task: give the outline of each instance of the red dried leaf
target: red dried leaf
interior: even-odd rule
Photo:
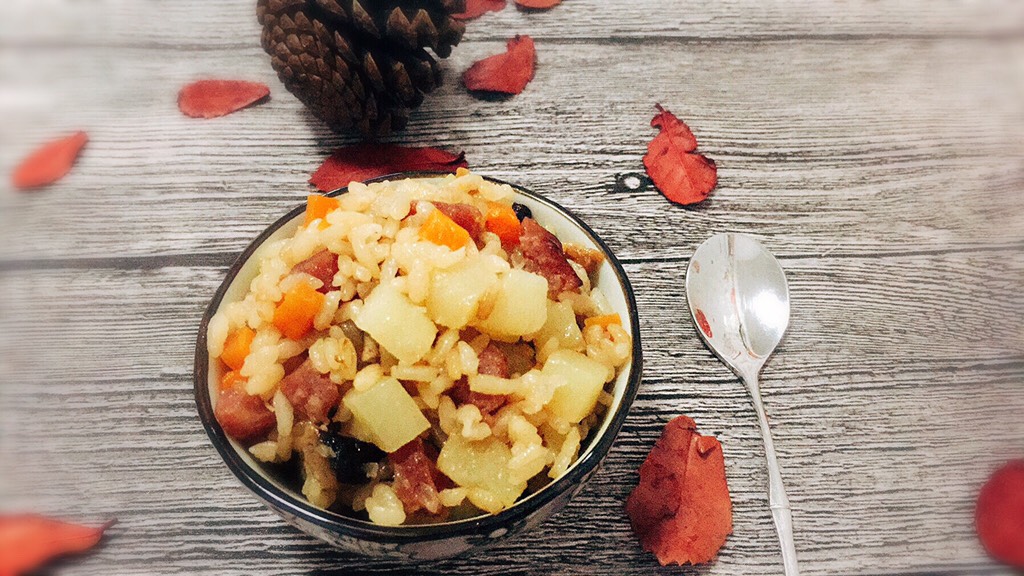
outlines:
[[[652,126],[660,129],[659,134],[648,144],[648,151],[643,160],[647,172],[656,186],[666,198],[675,203],[683,205],[694,204],[705,199],[717,184],[717,168],[714,161],[700,154],[693,153],[698,143],[687,125],[659,105],[655,105],[659,112],[651,121]]]
[[[84,552],[95,546],[100,540],[105,530],[114,523],[113,521],[95,529],[35,515],[17,515],[15,516],[0,516],[0,576],[14,576],[35,570],[51,559],[64,555]]]
[[[187,116],[197,118],[213,118],[223,116],[247,107],[268,97],[270,92],[268,87],[263,83],[229,80],[201,80],[187,85],[181,89],[178,95],[178,105],[181,112]]]
[[[655,104],[658,112],[651,121],[651,126],[661,129],[649,145],[649,151],[661,153],[665,150],[677,150],[681,152],[693,152],[697,146],[697,140],[688,126],[669,111],[665,110],[660,104]]]
[[[466,0],[464,11],[453,15],[453,18],[461,20],[469,20],[477,18],[488,12],[495,12],[503,10],[506,5],[506,0]]]
[[[979,538],[987,551],[994,558],[1015,568],[1024,568],[1024,460],[1016,460],[1008,463],[993,473],[980,492],[977,503],[975,519],[976,528]]]
[[[337,149],[312,175],[309,182],[325,193],[345,186],[354,181],[363,181],[388,174],[412,171],[439,171],[454,172],[459,168],[464,168],[468,166],[463,153],[455,154],[439,149],[426,147],[408,147],[386,144],[360,144]]]
[[[714,437],[698,435],[693,419],[680,415],[668,423],[656,444],[641,467],[639,484],[627,499],[626,508],[633,529],[639,538],[644,549],[653,552],[661,564],[697,564],[712,561],[732,530],[732,508],[725,475],[724,460],[720,443]]]
[[[515,0],[517,7],[521,9],[534,10],[544,10],[549,9],[561,3],[562,0]]]
[[[12,175],[12,185],[19,190],[27,190],[44,186],[54,183],[62,178],[70,171],[82,149],[88,141],[88,135],[84,132],[77,132],[71,135],[44,144],[23,160],[15,169]]]
[[[507,42],[507,51],[481,60],[473,64],[462,76],[463,83],[469,91],[493,92],[507,94],[520,94],[534,77],[536,54],[534,42],[528,35],[518,35]]]
[[[705,200],[717,183],[717,169],[714,161],[700,154],[668,154],[658,157],[653,157],[649,154],[643,159],[648,174],[656,186],[667,199],[681,205],[689,205]]]

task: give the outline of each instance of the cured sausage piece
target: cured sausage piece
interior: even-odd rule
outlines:
[[[478,209],[470,205],[460,203],[454,204],[439,202],[432,202],[436,208],[468,232],[470,236],[475,242],[479,242],[480,237],[484,230],[483,215]]]
[[[498,410],[506,401],[506,397],[502,395],[492,395],[471,391],[466,379],[462,378],[456,383],[451,392],[452,399],[459,405],[468,403],[476,405],[483,414],[491,414]],[[508,360],[505,354],[493,344],[489,344],[478,356],[478,373],[504,378],[509,378],[511,374]]]
[[[243,441],[253,439],[269,432],[276,424],[276,417],[265,405],[262,399],[256,396],[251,396],[237,388],[226,388],[220,392],[215,409],[215,417],[226,434],[234,439]]]
[[[503,351],[492,343],[482,350],[478,356],[478,373],[503,378],[510,378],[511,374],[508,359]]]
[[[406,514],[411,514],[424,509],[432,514],[439,514],[444,508],[438,496],[437,481],[441,475],[434,463],[436,459],[427,455],[425,446],[422,440],[417,438],[390,454],[389,458],[394,470],[394,479],[393,488],[402,502]]]
[[[315,423],[327,422],[329,413],[338,405],[341,394],[338,385],[331,381],[328,375],[322,374],[314,368],[311,361],[307,359],[296,369],[284,377],[280,384],[280,389],[300,416]]]
[[[310,257],[294,266],[292,270],[294,272],[304,273],[320,280],[324,284],[318,291],[325,294],[333,289],[333,280],[338,271],[338,256],[327,250],[323,250]]]
[[[544,228],[531,218],[525,218],[522,223],[523,231],[520,241],[520,247],[525,263],[524,267],[527,272],[536,273],[548,280],[548,296],[555,299],[562,291],[578,291],[582,284],[581,280],[569,263],[560,241],[550,232]]]

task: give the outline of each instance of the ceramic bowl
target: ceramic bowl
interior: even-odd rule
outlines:
[[[621,371],[614,383],[614,400],[601,423],[584,442],[577,460],[564,475],[500,513],[429,525],[388,527],[314,507],[300,494],[272,476],[248,453],[243,445],[226,436],[214,416],[215,395],[222,372],[220,363],[209,358],[206,339],[208,323],[223,303],[241,299],[256,273],[258,258],[253,257],[264,243],[291,236],[303,220],[304,206],[297,207],[269,227],[248,246],[231,267],[208,307],[200,325],[195,358],[195,394],[199,415],[213,444],[236,477],[266,505],[295,527],[341,549],[370,556],[420,560],[436,559],[463,554],[489,546],[536,526],[565,506],[592,476],[611,447],[635,398],[640,383],[642,362],[638,320],[633,292],[624,270],[608,248],[587,225],[567,210],[539,195],[511,183],[516,193],[515,201],[528,206],[538,222],[553,232],[562,240],[600,250],[606,258],[596,282],[621,317],[629,320],[623,325],[633,338],[632,359]],[[443,177],[428,172],[387,176],[373,181]],[[347,189],[340,189],[329,195],[343,195]]]

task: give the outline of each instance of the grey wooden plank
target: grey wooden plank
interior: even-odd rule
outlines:
[[[983,253],[860,258],[784,259],[794,294],[793,328],[764,375],[764,393],[793,502],[801,559],[808,574],[992,569],[977,546],[970,525],[970,498],[992,465],[1024,449],[1023,398],[1015,392],[1024,373],[1019,318],[1024,302],[1012,289],[1024,266],[1020,257]],[[330,552],[277,521],[234,483],[201,432],[191,397],[191,354],[198,317],[224,271],[223,267],[171,267],[148,270],[26,270],[0,276],[0,291],[5,295],[0,350],[7,363],[0,391],[0,458],[20,464],[0,478],[0,502],[67,514],[69,495],[80,494],[70,512],[95,518],[116,509],[123,522],[110,546],[75,569],[95,574],[116,562],[126,573],[145,572],[158,560],[162,571],[230,569],[290,573],[367,566],[372,571],[396,568]],[[705,432],[719,435],[726,448],[737,530],[711,573],[777,573],[777,551],[767,508],[760,439],[746,394],[734,377],[701,346],[686,315],[680,282],[685,263],[636,262],[627,266],[639,299],[646,368],[642,393],[604,470],[578,501],[543,529],[496,551],[492,560],[457,561],[424,569],[464,573],[528,573],[537,566],[564,564],[568,574],[586,570],[595,554],[610,573],[649,573],[654,564],[634,547],[620,507],[642,459],[666,420],[681,411],[695,417]]]
[[[248,495],[218,463],[194,419],[186,388],[153,395],[139,406],[152,415],[152,433],[141,436],[132,425],[111,426],[111,416],[80,409],[65,433],[48,438],[48,451],[19,450],[8,454],[22,464],[15,470],[27,496],[6,498],[4,502],[24,502],[38,510],[101,519],[115,510],[121,522],[101,554],[76,567],[75,573],[99,573],[119,565],[118,573],[167,573],[184,570],[225,572],[298,573],[314,569],[399,568],[395,564],[370,562],[332,552],[283,524]],[[950,445],[948,436],[895,427],[889,432],[894,417],[906,417],[907,398],[878,399],[869,394],[838,403],[843,408],[861,408],[863,416],[841,445],[832,447],[836,434],[821,434],[822,428],[836,426],[836,417],[824,409],[821,420],[807,419],[804,447],[790,449],[787,471],[799,535],[798,545],[806,574],[894,573],[940,567],[975,573],[987,564],[969,531],[970,503],[966,501],[996,458],[985,450],[1010,447],[1021,435],[988,434]],[[632,482],[634,470],[657,433],[658,424],[674,410],[642,400],[606,466],[580,498],[550,523],[478,560],[462,560],[424,568],[461,574],[529,573],[539,566],[558,566],[561,572],[580,573],[596,563],[614,574],[650,573],[653,561],[636,550],[619,507]],[[710,397],[695,412],[708,431],[718,432],[726,447],[738,529],[709,573],[777,573],[772,558],[770,521],[760,514],[765,508],[757,433],[748,414],[745,425],[706,426],[718,411]],[[39,397],[31,396],[11,406],[27,416],[14,419],[34,435],[67,421],[67,410],[58,405],[39,408]],[[147,389],[153,383],[116,380],[110,384]],[[948,401],[949,397],[922,394],[911,399]],[[82,386],[78,394],[95,393],[96,381]],[[129,421],[142,416],[137,408],[122,415]],[[1015,384],[1004,380],[1001,394],[1012,393]],[[1018,381],[1019,371],[1002,373],[1002,378]],[[958,394],[970,394],[972,386],[953,386]],[[39,470],[46,470],[46,488],[39,487]],[[950,536],[950,525],[968,527]],[[988,410],[971,418],[992,418]],[[911,441],[917,451],[899,449]],[[1014,416],[1004,411],[997,419]]]
[[[448,64],[449,85],[428,101],[398,142],[466,149],[474,168],[542,190],[584,216],[626,260],[638,289],[648,367],[641,396],[604,470],[571,508],[538,531],[480,558],[418,567],[427,574],[691,573],[660,569],[635,546],[619,506],[645,453],[669,416],[686,411],[725,442],[738,530],[709,574],[775,574],[780,570],[766,499],[759,438],[745,394],[732,375],[700,345],[683,310],[681,276],[692,247],[713,231],[736,230],[757,234],[783,258],[796,298],[791,332],[765,374],[765,396],[794,505],[800,554],[806,573],[1007,573],[984,559],[970,529],[971,498],[990,467],[1024,450],[1019,383],[1024,375],[1020,250],[1024,232],[1018,197],[1024,174],[1022,80],[1024,5],[1016,2],[678,2],[647,0],[623,4],[570,0],[552,12],[526,15],[511,10],[476,21]],[[407,573],[410,568],[335,554],[280,522],[231,479],[200,430],[190,396],[191,345],[200,313],[230,258],[261,228],[304,197],[306,176],[332,147],[350,140],[328,134],[277,83],[258,44],[251,2],[58,2],[0,2],[0,174],[33,145],[59,131],[86,127],[94,139],[71,178],[41,195],[15,196],[0,183],[0,461],[18,466],[0,466],[0,509],[25,508],[99,522],[116,510],[122,522],[99,554],[58,566],[58,573]],[[626,180],[639,173],[654,101],[661,101],[691,123],[705,151],[720,163],[722,183],[711,202],[692,210],[671,207],[649,188],[626,190]],[[538,37],[539,75],[524,94],[505,102],[473,101],[451,79],[515,31]],[[211,122],[189,121],[176,112],[173,95],[183,82],[212,74],[270,82],[275,99],[259,108]]]
[[[151,569],[160,574],[201,567],[203,572],[229,570],[305,572],[315,567],[342,569],[371,565],[378,569],[399,567],[393,563],[374,563],[349,555],[337,554],[284,524],[247,494],[219,462],[194,416],[187,386],[152,394],[144,401],[122,399],[131,392],[98,392],[109,399],[106,407],[79,407],[74,422],[65,426],[62,434],[48,441],[46,451],[17,450],[4,455],[21,463],[13,475],[22,492],[5,495],[5,503],[26,503],[34,509],[68,515],[68,497],[77,494],[72,513],[97,518],[116,511],[119,521],[108,546],[82,573],[118,566],[127,574]],[[652,569],[654,561],[640,552],[632,538],[621,505],[630,484],[603,480],[617,470],[620,477],[635,470],[637,449],[622,449],[622,442],[591,487],[562,514],[536,531],[494,551],[490,561],[463,560],[446,564],[453,573],[524,573],[532,566],[551,564],[581,570],[594,550],[621,550],[620,558],[608,561],[609,570]],[[723,556],[718,573],[774,573],[772,530],[762,499],[756,434],[749,434],[743,439],[730,438],[730,464],[738,530]],[[13,417],[22,437],[45,433],[67,416],[57,401],[38,407],[39,395],[29,395],[12,401],[11,409],[30,417]],[[133,390],[151,387],[152,381],[111,380],[107,384]],[[105,383],[93,381],[78,385],[78,393],[93,394]],[[632,443],[650,446],[651,434],[641,438],[628,431],[622,437],[635,436]],[[37,488],[40,470],[47,470],[46,488]]]
[[[5,506],[21,505],[45,512],[101,517],[115,510],[121,522],[103,552],[74,568],[84,574],[118,565],[120,573],[192,571],[296,573],[331,568],[344,571],[360,565],[377,571],[401,567],[334,553],[276,520],[234,482],[209,445],[196,416],[191,394],[190,357],[198,315],[223,269],[170,268],[156,271],[44,271],[3,277],[0,288],[8,297],[3,334],[17,335],[17,342],[5,342],[3,352],[13,363],[0,388],[0,458],[20,464],[8,473],[0,497]],[[461,574],[527,573],[542,565],[565,566],[568,572],[586,569],[593,550],[622,550],[620,557],[608,560],[610,570],[651,569],[655,564],[635,546],[621,507],[631,482],[621,480],[633,473],[660,428],[659,422],[637,431],[634,417],[607,465],[619,478],[577,500],[569,510],[537,532],[495,551],[493,556],[426,567]],[[722,434],[729,445],[738,530],[717,571],[724,574],[772,574],[777,562],[770,517],[764,504],[759,441],[754,433]],[[45,312],[49,301],[62,292],[67,303],[52,315]],[[717,394],[707,397],[706,414],[721,398]],[[742,403],[743,395],[737,388],[731,399]],[[68,497],[74,493],[77,500],[69,512]],[[648,417],[666,418],[647,407]],[[46,473],[45,487],[37,480]]]
[[[1024,236],[1024,219],[1016,208],[1024,155],[1021,69],[1024,41],[959,40],[940,42],[877,41],[867,44],[812,42],[639,45],[635,47],[540,45],[538,76],[524,94],[505,102],[477,102],[452,82],[424,104],[398,142],[464,150],[478,171],[531,186],[578,212],[625,258],[674,258],[717,230],[744,231],[766,236],[780,254],[793,256],[882,254],[1018,246]],[[307,177],[333,147],[351,140],[328,134],[277,83],[258,48],[221,50],[198,63],[191,54],[137,49],[114,54],[96,50],[94,59],[80,61],[67,49],[29,56],[26,65],[0,64],[13,92],[28,96],[0,129],[3,140],[15,143],[0,150],[0,171],[6,171],[36,143],[61,130],[84,126],[94,137],[71,177],[52,189],[36,195],[0,194],[0,259],[236,253],[268,223],[304,198]],[[653,131],[648,126],[655,102],[662,102],[691,123],[705,152],[719,163],[720,185],[709,202],[688,210],[671,205],[641,179],[637,191],[626,188],[627,176],[644,173],[641,159]],[[275,94],[268,104],[224,118],[202,122],[181,116],[173,103],[177,88],[191,79],[212,73],[269,81]],[[474,42],[453,58],[448,70],[456,73],[500,45]],[[110,82],[99,82],[106,70],[115,70]]]
[[[826,390],[774,399],[773,432],[778,442],[788,448],[789,477],[800,473],[800,479],[788,483],[801,559],[826,573],[850,573],[868,568],[862,558],[886,559],[867,571],[936,569],[983,561],[985,555],[972,531],[977,490],[996,467],[1024,452],[1024,428],[1020,416],[1024,408],[1019,401],[1022,364],[1013,365],[949,366],[944,370],[904,371],[905,367],[868,377],[878,388],[829,394]],[[838,434],[846,438],[839,447],[832,441]]]
[[[1016,287],[1024,271],[1024,255],[995,252],[877,258],[782,259],[794,300],[791,328],[771,366],[799,377],[813,377],[818,370],[837,371],[839,385],[858,370],[876,374],[910,360],[938,361],[956,357],[988,362],[1018,359],[1024,330],[1016,318],[1024,308],[1024,296]],[[225,267],[173,267],[148,270],[28,270],[1,274],[3,342],[9,358],[33,362],[51,378],[73,368],[75,374],[139,376],[138,370],[170,369],[172,375],[187,374],[193,352],[190,345],[203,310],[221,280]],[[704,351],[687,316],[682,284],[686,261],[668,265],[655,261],[626,264],[640,307],[642,330],[656,339],[645,351],[655,370],[687,380],[707,375]],[[140,354],[108,358],[103,352],[110,349],[137,349]],[[667,345],[672,341],[691,343],[683,348]],[[66,364],[63,356],[71,354],[75,363]],[[54,338],[61,346],[43,346]],[[846,364],[833,365],[833,358],[844,359]],[[140,339],[160,344],[140,346]],[[785,387],[777,391],[788,394],[796,390]],[[717,375],[729,377],[723,366]]]
[[[800,2],[774,3],[734,0],[730,2],[662,0],[636,0],[629,2],[604,2],[600,0],[574,0],[547,12],[525,14],[511,8],[471,23],[467,39],[504,37],[511,31],[531,34],[538,38],[643,39],[655,37],[677,37],[706,39],[755,37],[830,36],[850,37],[1018,34],[1024,26],[1024,10],[1013,0],[987,0],[975,2],[904,0],[838,2],[834,0],[805,0]],[[174,48],[187,47],[206,49],[258,44],[259,33],[253,2],[239,1],[196,4],[168,1],[107,0],[85,3],[63,0],[40,4],[29,2],[7,2],[0,6],[0,38],[6,43],[51,43],[101,45],[154,45]]]

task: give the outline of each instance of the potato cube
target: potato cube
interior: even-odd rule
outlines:
[[[503,341],[515,341],[521,336],[535,332],[543,326],[547,317],[547,280],[541,276],[513,268],[498,281],[498,292],[491,311],[487,318],[480,322],[477,327],[492,337]]]
[[[345,424],[345,433],[358,440],[374,444],[379,444],[379,441],[373,431],[365,421],[355,418],[350,418]]]
[[[534,341],[538,347],[543,346],[552,338],[557,339],[559,348],[563,348],[580,351],[584,348],[584,340],[580,329],[577,323],[575,313],[570,303],[548,301],[547,308],[547,318],[540,330],[530,336],[530,339]]]
[[[488,512],[495,513],[512,505],[527,487],[526,481],[518,481],[508,466],[512,456],[511,450],[501,441],[493,437],[478,441],[469,441],[457,433],[448,437],[441,450],[437,462],[438,469],[457,484],[468,489],[468,497],[473,504]]]
[[[424,307],[415,305],[392,284],[381,284],[374,289],[366,299],[362,308],[354,320],[358,327],[369,334],[373,339],[401,362],[407,364],[412,364],[418,361],[430,350],[437,333],[437,328],[428,317]]]
[[[426,301],[427,310],[431,318],[437,323],[450,328],[460,329],[465,326],[476,316],[480,302],[497,281],[497,273],[488,267],[481,258],[469,258],[446,270],[441,270],[434,273]]]
[[[416,438],[430,427],[430,423],[423,415],[416,403],[396,378],[386,378],[377,384],[365,390],[360,391],[354,389],[348,392],[343,399],[345,406],[353,413],[354,425],[369,433],[374,443],[384,451],[390,453]]]
[[[599,396],[607,379],[609,370],[606,366],[580,353],[568,350],[556,350],[547,360],[542,370],[543,375],[563,380],[555,390],[552,399],[546,406],[556,415],[571,423],[578,423],[594,410]]]

